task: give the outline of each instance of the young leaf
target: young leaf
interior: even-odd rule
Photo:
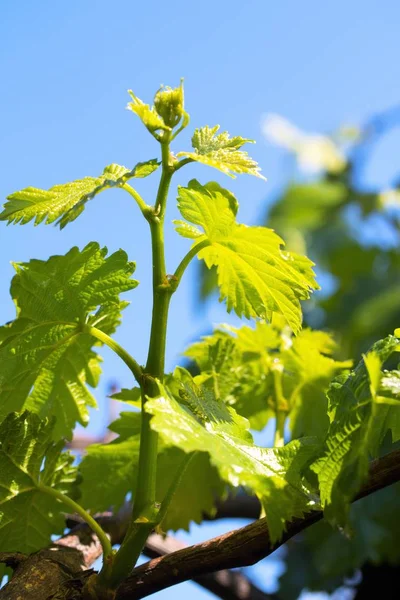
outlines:
[[[203,228],[194,242],[208,241],[209,245],[200,251],[198,256],[205,261],[207,267],[217,266],[221,300],[226,299],[228,312],[234,309],[238,316],[270,318],[272,312],[280,312],[295,333],[301,328],[301,315],[300,300],[309,298],[311,291],[318,288],[312,269],[312,262],[305,258],[282,250],[283,241],[272,230],[262,227],[249,227],[237,223],[231,204],[231,195],[222,188],[207,185],[203,186],[196,181],[191,181],[188,188],[179,187],[178,207],[183,217],[188,221]]]
[[[128,92],[131,97],[132,101],[128,103],[127,108],[137,115],[141,120],[150,133],[154,134],[161,130],[162,131],[170,131],[171,127],[167,126],[161,116],[156,111],[154,106],[152,107],[146,104],[135,95],[132,90],[128,90]]]
[[[378,401],[396,406],[400,399],[400,370],[387,371],[385,370],[381,375],[379,388],[379,392]]]
[[[184,354],[195,361],[201,373],[194,378],[196,384],[201,384],[213,390],[215,397],[234,407],[239,414],[248,418],[252,429],[262,430],[269,419],[275,415],[270,406],[269,401],[272,391],[272,377],[270,377],[270,364],[273,359],[268,356],[268,350],[272,348],[265,345],[256,348],[250,345],[252,350],[248,350],[246,343],[250,337],[246,332],[251,332],[256,336],[264,324],[256,321],[256,329],[244,326],[238,329],[226,328],[238,335],[234,338],[226,331],[216,329],[212,335],[205,337],[188,348]],[[269,324],[265,330],[276,333]],[[278,347],[278,335],[273,347]]]
[[[139,387],[135,387],[131,389],[124,388],[118,392],[113,394],[111,397],[114,400],[118,400],[139,408],[141,407],[141,391]]]
[[[398,427],[400,402],[396,401],[397,407],[381,402],[379,396],[380,381],[382,376],[381,365],[389,358],[392,353],[400,350],[400,342],[397,337],[389,336],[373,345],[371,350],[348,376],[341,376],[333,382],[328,392],[330,427],[326,437],[324,454],[310,466],[318,476],[320,487],[321,499],[327,518],[334,523],[345,523],[350,503],[360,488],[368,473],[368,464],[370,455],[376,455],[387,431],[391,429],[394,443],[400,433]]]
[[[234,487],[244,486],[250,489],[259,497],[265,511],[272,541],[279,539],[285,527],[285,523],[295,517],[299,517],[315,507],[315,499],[301,480],[301,471],[316,451],[314,442],[311,438],[295,441],[280,449],[267,449],[255,446],[248,430],[248,421],[221,402],[217,402],[208,388],[199,388],[191,381],[188,372],[182,376],[178,373],[179,378],[175,383],[180,387],[181,403],[172,397],[161,385],[161,397],[146,400],[145,408],[152,416],[151,427],[159,433],[165,444],[178,447],[188,453],[196,451],[208,452],[212,463],[217,469],[222,479]]]
[[[96,444],[90,446],[79,467],[82,477],[82,505],[94,511],[102,511],[120,507],[128,493],[135,493],[139,453],[140,427],[140,413],[125,412],[120,415],[119,419],[110,425],[110,429],[119,434],[119,438],[108,444]],[[210,464],[208,456],[199,452],[190,462],[176,491],[172,502],[161,526],[164,531],[183,529],[188,530],[191,521],[201,523],[204,513],[214,514],[216,501],[223,493],[225,488],[216,471]],[[159,449],[157,475],[157,502],[162,501],[177,473],[181,469],[186,455],[177,448],[166,448],[161,442]],[[99,472],[113,473],[111,478],[98,477]]]
[[[17,307],[17,316],[15,320],[0,329],[0,419],[13,410],[20,410],[24,407],[38,413],[43,417],[55,415],[57,419],[54,434],[60,437],[70,435],[77,421],[84,425],[88,422],[88,406],[95,406],[95,400],[87,388],[86,383],[93,387],[97,385],[100,372],[100,358],[91,348],[100,343],[89,335],[80,333],[83,324],[95,325],[105,333],[111,334],[119,324],[121,311],[128,303],[119,301],[119,294],[135,288],[138,283],[130,278],[135,268],[134,263],[128,262],[125,252],[119,251],[106,258],[107,249],[100,249],[97,243],[90,243],[81,252],[75,246],[64,256],[53,256],[47,261],[36,260],[15,265],[17,273],[12,280],[11,294]]]
[[[239,384],[241,371],[240,366],[240,354],[235,346],[235,342],[230,336],[217,329],[212,336],[205,336],[201,341],[194,344],[185,351],[185,356],[192,358],[197,364],[201,372],[197,380],[201,379],[201,382],[214,390],[215,398],[226,401],[228,397]]]
[[[255,328],[244,326],[238,328],[223,326],[190,347],[184,354],[195,361],[200,370],[200,375],[194,379],[214,390],[216,397],[233,406],[237,412],[249,419],[253,429],[263,429],[269,418],[275,416],[276,403],[273,370],[278,362],[282,367],[282,392],[287,404],[287,409],[294,437],[311,436],[324,437],[329,425],[327,414],[326,390],[333,377],[343,370],[351,366],[351,361],[335,361],[330,355],[336,347],[335,343],[328,333],[304,329],[296,337],[292,336],[282,318],[275,318],[271,324],[259,321],[255,323]]]
[[[301,331],[296,338],[292,338],[290,347],[282,351],[279,357],[284,369],[282,383],[284,396],[288,399],[290,412],[290,426],[293,437],[300,437],[304,435],[314,435],[320,437],[324,437],[328,428],[326,392],[332,379],[342,371],[352,366],[352,360],[336,361],[331,356],[332,352],[336,349],[336,345],[331,336],[325,332],[306,329]]]
[[[217,125],[212,128],[206,126],[200,129],[196,129],[192,138],[192,146],[195,152],[178,152],[177,157],[185,157],[197,162],[210,166],[219,170],[233,178],[238,174],[246,174],[253,175],[262,179],[266,179],[261,174],[257,162],[250,157],[247,152],[239,149],[246,143],[254,143],[253,140],[237,137],[230,138],[228,132],[216,134],[221,126]]]
[[[221,479],[217,470],[211,463],[209,455],[204,452],[196,452],[186,469],[176,490],[166,515],[159,526],[164,531],[184,529],[188,531],[192,522],[199,524],[203,521],[205,514],[212,516],[217,512],[217,501],[225,495],[226,485]],[[187,458],[187,454],[183,451],[176,447],[164,447],[162,452],[159,456],[159,462],[157,480],[157,497],[161,499],[165,497],[171,483],[180,471]]]
[[[184,98],[183,81],[182,79],[179,88],[173,88],[161,86],[155,95],[154,100],[154,105],[150,107],[141,100],[130,90],[127,90],[133,102],[128,103],[127,108],[139,116],[142,122],[148,130],[157,140],[162,141],[162,135],[165,131],[169,136],[174,128],[180,125],[179,129],[174,134],[173,139],[189,122],[189,116],[184,109]]]
[[[38,416],[26,411],[20,415],[11,412],[0,425],[0,549],[4,551],[16,551],[31,553],[48,545],[52,535],[62,533],[65,528],[65,518],[62,513],[62,506],[57,499],[41,490],[41,486],[47,486],[69,495],[74,492],[74,486],[76,478],[76,469],[71,466],[74,459],[72,455],[61,452],[62,444],[51,443],[52,425],[48,420],[41,421]]]
[[[47,190],[29,187],[8,196],[3,210],[0,215],[0,219],[12,223],[26,224],[34,218],[36,226],[44,221],[49,224],[56,220],[61,229],[74,220],[83,212],[86,202],[105,189],[112,187],[119,187],[125,184],[130,178],[137,177],[142,178],[149,175],[158,168],[159,164],[156,158],[143,163],[139,163],[131,170],[116,164],[108,165],[98,178],[88,177],[65,184],[57,185]]]

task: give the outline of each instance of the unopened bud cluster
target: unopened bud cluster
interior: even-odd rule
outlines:
[[[181,120],[184,113],[184,100],[183,87],[181,83],[181,86],[174,89],[167,86],[161,88],[156,94],[154,100],[154,107],[157,113],[168,127],[174,128]]]

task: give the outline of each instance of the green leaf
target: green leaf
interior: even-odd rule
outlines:
[[[306,435],[313,435],[324,438],[329,425],[327,414],[327,405],[326,392],[332,379],[342,371],[352,367],[352,360],[336,361],[330,356],[337,347],[331,336],[325,332],[306,329],[300,332],[296,338],[292,338],[290,348],[283,350],[279,357],[284,369],[282,383],[284,396],[288,399],[290,414],[290,427],[294,438]]]
[[[120,415],[119,419],[110,425],[110,429],[119,434],[119,438],[108,444],[96,444],[90,446],[79,467],[83,479],[82,486],[82,504],[95,512],[119,508],[128,494],[135,492],[138,466],[140,433],[140,413],[125,412]],[[199,452],[191,461],[174,495],[173,500],[161,525],[163,530],[189,529],[190,521],[200,523],[205,513],[214,514],[216,501],[224,492],[225,487],[212,466],[207,455]],[[167,448],[160,442],[159,449],[157,475],[157,501],[161,503],[185,458],[185,453],[177,448]],[[98,473],[112,473],[112,477],[101,478]]]
[[[379,393],[381,398],[387,398],[396,401],[400,400],[400,371],[396,370],[391,371],[384,371],[380,378],[380,382]]]
[[[216,330],[212,336],[205,336],[201,341],[194,344],[186,350],[184,354],[196,362],[201,372],[200,376],[196,378],[213,390],[217,399],[226,401],[234,388],[239,384],[240,378],[240,354],[235,346],[235,342],[232,337],[221,331]]]
[[[175,230],[183,237],[190,239],[195,239],[201,237],[202,233],[195,227],[184,221],[178,220],[174,221],[175,226]]]
[[[171,131],[171,127],[165,124],[164,120],[157,112],[154,106],[151,107],[147,104],[146,104],[135,95],[132,90],[128,90],[128,92],[131,97],[132,101],[127,104],[127,109],[131,111],[138,116],[147,129],[154,135],[161,131]]]
[[[178,152],[177,157],[185,157],[197,162],[213,167],[234,178],[238,174],[246,174],[253,175],[262,179],[266,179],[261,174],[257,162],[250,157],[247,152],[239,149],[246,143],[254,143],[253,140],[237,137],[230,138],[228,132],[216,134],[221,126],[217,125],[212,128],[206,126],[200,129],[196,129],[192,138],[192,146],[195,152]]]
[[[140,436],[136,435],[122,441],[114,441],[108,444],[94,444],[88,447],[86,454],[79,465],[79,469],[82,476],[82,495],[81,502],[84,507],[96,512],[114,509],[118,510],[124,502],[127,495],[135,490],[139,454]],[[99,477],[99,473],[107,473],[111,476]]]
[[[191,521],[200,524],[203,520],[205,514],[212,516],[217,512],[216,502],[224,495],[226,486],[219,476],[217,469],[210,462],[210,458],[206,452],[197,452],[186,468],[166,515],[160,525],[163,531],[175,531],[182,529],[189,531]],[[161,499],[166,495],[172,480],[177,476],[187,458],[185,452],[175,447],[164,447],[158,458],[157,489],[157,497]]]
[[[282,390],[287,406],[293,437],[316,436],[324,438],[329,425],[327,413],[327,402],[325,394],[330,382],[335,375],[352,365],[352,361],[335,361],[330,355],[337,347],[330,335],[323,332],[306,329],[300,332],[297,337],[292,336],[282,318],[274,318],[273,324],[257,321],[254,328],[246,326],[238,328],[223,326],[201,340],[186,350],[185,355],[195,361],[201,373],[195,380],[212,389],[216,397],[233,406],[238,413],[249,418],[252,428],[263,430],[269,418],[275,416],[277,401],[273,375],[273,369],[280,363],[282,374]]]
[[[342,371],[351,367],[353,361],[336,361],[330,356],[336,347],[332,337],[325,332],[304,329],[295,337],[279,322],[271,324],[258,322],[255,329],[244,327],[231,330],[238,335],[238,341],[243,351],[241,363],[247,358],[253,371],[248,373],[248,382],[249,390],[246,398],[242,398],[239,404],[234,404],[236,409],[243,414],[243,399],[253,406],[257,403],[261,414],[262,401],[264,405],[264,418],[274,416],[277,400],[272,371],[279,364],[282,370],[282,391],[287,407],[292,438],[299,438],[305,436],[315,436],[324,438],[328,427],[326,391],[331,380]],[[257,389],[263,380],[264,398],[258,399]],[[261,420],[261,424],[265,426],[265,421]],[[269,413],[265,412],[268,406]]]
[[[209,453],[211,462],[217,469],[221,478],[234,487],[244,486],[251,489],[259,497],[265,511],[272,540],[277,540],[284,530],[286,521],[302,515],[315,507],[315,499],[303,483],[301,477],[301,470],[315,453],[315,445],[312,439],[297,440],[280,449],[267,449],[255,446],[248,430],[248,421],[221,402],[216,401],[209,389],[195,386],[188,373],[183,378],[187,383],[177,380],[180,390],[181,403],[171,396],[165,388],[160,387],[162,395],[158,398],[148,399],[145,405],[147,411],[152,414],[151,427],[158,432],[166,445],[178,447],[188,453],[197,451]]]
[[[194,344],[185,351],[184,355],[195,361],[200,371],[200,375],[194,378],[196,384],[201,384],[210,388],[217,398],[234,407],[239,414],[248,418],[252,428],[259,430],[264,428],[269,418],[274,417],[274,412],[268,402],[272,392],[272,378],[270,374],[271,361],[277,356],[269,358],[268,350],[277,349],[279,337],[275,329],[258,321],[255,325],[255,329],[245,326],[237,329],[222,325],[227,331],[216,329],[212,335],[203,337],[201,341]],[[269,341],[264,334],[264,346],[258,346],[256,340],[251,340],[252,337],[256,338],[261,330],[270,333]],[[268,341],[272,343],[272,347],[267,345]],[[236,334],[233,338],[230,333]]]
[[[26,411],[22,414],[10,413],[0,425],[0,549],[9,552],[17,551],[31,553],[48,545],[53,534],[61,534],[65,528],[65,518],[62,512],[62,505],[53,497],[42,491],[41,485],[51,487],[65,494],[73,494],[76,477],[76,469],[71,466],[74,457],[67,453],[61,453],[63,443],[55,444],[51,442],[52,426],[47,420],[41,421],[38,416]]]
[[[253,327],[245,325],[238,328],[225,325],[223,326],[226,331],[230,332],[235,336],[236,344],[242,353],[244,358],[251,359],[258,359],[267,353],[275,354],[284,344],[285,348],[289,342],[290,336],[290,332],[286,329],[283,335],[282,331],[285,327],[285,322],[283,318],[278,315],[274,315],[272,322],[268,323],[261,321],[256,321]]]
[[[47,225],[56,221],[61,229],[78,217],[84,209],[86,202],[102,191],[111,187],[122,187],[130,178],[137,177],[142,178],[149,175],[158,168],[159,164],[156,158],[143,163],[139,163],[131,170],[116,164],[108,165],[98,178],[88,177],[68,183],[54,186],[47,190],[29,187],[9,195],[0,216],[0,220],[4,220],[9,223],[24,224],[34,219],[36,226],[44,221]]]
[[[136,407],[139,408],[141,407],[141,391],[139,387],[135,387],[131,389],[124,388],[118,392],[110,396],[114,400],[121,401]]]
[[[81,490],[82,494],[81,503],[86,508],[96,512],[120,508],[128,494],[133,492],[135,488],[139,456],[141,421],[141,415],[137,412],[123,412],[116,421],[110,424],[109,429],[113,432],[118,434],[118,438],[107,444],[93,444],[88,447],[85,455],[79,465],[79,471],[82,476]],[[112,477],[99,477],[98,473],[112,473]]]
[[[270,318],[272,312],[280,312],[293,330],[297,332],[301,326],[301,313],[300,300],[309,298],[311,291],[318,288],[314,278],[311,261],[306,258],[282,251],[283,241],[272,230],[262,227],[249,227],[237,223],[228,193],[221,188],[200,185],[197,181],[191,181],[188,188],[179,187],[178,203],[180,212],[187,221],[202,228],[204,232],[199,232],[196,243],[208,239],[210,245],[201,250],[198,257],[204,260],[208,268],[217,265],[221,300],[226,299],[228,312],[234,309],[238,316]]]
[[[70,436],[76,422],[86,425],[88,421],[88,406],[96,406],[95,401],[86,384],[95,387],[99,379],[101,358],[91,349],[101,344],[91,336],[80,333],[82,324],[94,325],[109,335],[113,333],[120,322],[120,313],[127,303],[119,301],[119,294],[137,287],[137,281],[130,279],[136,265],[128,261],[125,252],[119,251],[106,258],[107,248],[100,249],[97,243],[90,243],[81,251],[75,247],[64,256],[53,256],[47,261],[34,260],[15,265],[17,273],[12,280],[11,294],[17,307],[17,318],[0,329],[0,419],[13,410],[19,411],[24,407],[45,417],[55,415],[58,419],[53,433],[59,437]]]
[[[398,429],[398,408],[379,402],[379,388],[382,375],[381,366],[393,353],[400,350],[400,342],[397,337],[389,336],[375,344],[367,355],[349,375],[337,378],[332,384],[328,392],[330,425],[325,442],[325,448],[322,456],[314,462],[311,468],[318,476],[322,503],[327,517],[333,523],[345,524],[350,503],[357,493],[368,474],[369,457],[377,455],[381,443],[387,431],[393,428]]]
[[[109,430],[119,435],[117,442],[125,441],[131,437],[134,436],[140,435],[141,429],[141,414],[137,411],[127,412],[123,411],[125,412],[121,412],[117,420],[113,421],[108,427]]]

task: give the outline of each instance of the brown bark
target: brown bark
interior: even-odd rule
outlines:
[[[204,542],[153,560],[134,569],[132,573],[118,589],[117,600],[128,600],[135,589],[135,598],[140,599],[170,586],[203,574],[212,571],[252,565],[267,556],[293,536],[321,519],[324,515],[319,510],[308,514],[302,519],[295,520],[287,525],[287,530],[280,541],[276,545],[270,542],[266,520],[260,519],[247,526]],[[359,499],[400,480],[400,450],[397,450],[371,463],[369,479],[355,499]]]
[[[82,571],[83,562],[81,553],[73,548],[64,548],[52,546],[28,557],[22,557],[17,561],[13,558],[0,556],[0,560],[4,560],[7,565],[15,569],[13,578],[0,592],[1,600],[48,600],[52,599],[63,600],[82,600],[82,592],[85,578],[90,575],[90,571]]]
[[[225,500],[217,502],[217,513],[213,516],[204,515],[204,520],[231,519],[231,518],[248,519],[254,520],[259,518],[261,511],[261,506],[260,502],[256,496],[249,495],[245,493],[240,493],[238,494],[230,494]]]
[[[271,544],[265,519],[260,519],[247,526],[199,544],[174,551],[167,555],[152,560],[134,569],[130,575],[117,590],[116,600],[139,599],[183,581],[201,577],[211,572],[251,565],[270,554],[279,546],[296,534],[322,518],[322,512],[315,511],[288,524],[286,533],[278,544]],[[82,592],[84,583],[90,573],[88,568],[99,555],[101,550],[96,536],[84,525],[80,525],[51,547],[26,558],[16,553],[9,553],[2,556],[4,562],[16,568],[13,579],[0,593],[0,600],[48,600],[52,599],[73,600],[83,600]],[[400,449],[372,463],[368,480],[356,498],[361,498],[400,480]],[[106,515],[100,518],[103,526],[109,533],[114,544],[120,541],[123,530],[126,525],[127,514],[123,514],[116,519]]]
[[[34,600],[45,600],[53,598],[54,590],[58,590],[57,598],[81,600],[85,581],[92,572],[87,570],[102,553],[102,548],[97,538],[80,518],[73,515],[67,515],[67,523],[73,530],[58,540],[50,549],[53,562],[48,570],[48,550],[41,551],[33,557],[28,557],[20,553],[0,553],[0,562],[4,562],[13,569],[19,569],[13,581],[3,591],[4,596],[0,594],[1,599],[12,600],[23,598]],[[206,574],[193,579],[194,582],[213,593],[223,600],[270,600],[271,596],[265,594],[254,585],[241,573],[224,570],[219,572]],[[117,516],[109,513],[98,516],[97,520],[109,535],[113,544],[122,543],[131,515],[131,506],[127,503]],[[182,543],[171,537],[164,537],[152,533],[147,542],[143,553],[151,559],[187,547]],[[223,518],[235,516],[235,507],[230,497],[226,511],[221,505]],[[238,503],[238,516],[242,517],[245,506],[253,506],[253,510],[257,503],[244,501]],[[43,572],[37,569],[38,565],[42,565]],[[50,596],[45,596],[45,590],[49,590]]]
[[[49,547],[27,557],[19,553],[8,553],[0,554],[0,560],[15,570],[11,581],[0,591],[0,600],[83,600],[83,590],[87,579],[92,574],[91,565],[102,553],[101,545],[96,535],[84,524],[80,524]],[[126,530],[128,519],[127,511],[123,510],[118,516],[113,516],[109,513],[99,516],[97,520],[111,537],[113,543],[120,543]]]
[[[216,572],[206,573],[192,578],[193,581],[223,600],[272,600],[273,597],[263,592],[246,577],[241,572],[226,570],[227,569]],[[153,533],[149,538],[143,553],[150,558],[155,558],[164,555],[170,554],[179,550],[186,549],[186,545],[172,537],[163,538],[162,536]]]
[[[228,569],[252,565],[270,554],[291,537],[322,518],[320,511],[307,515],[304,519],[294,521],[288,525],[288,530],[278,544],[271,544],[265,518],[257,521],[247,526],[206,541],[155,559],[134,569],[129,577],[118,587],[117,600],[129,600],[134,592],[135,599],[139,599],[171,586],[215,570]]]

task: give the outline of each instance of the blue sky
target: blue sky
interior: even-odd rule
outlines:
[[[100,174],[104,166],[114,161],[127,166],[158,156],[158,146],[132,113],[125,110],[128,87],[148,102],[160,84],[177,85],[181,76],[185,77],[186,102],[192,123],[175,144],[175,150],[190,148],[190,133],[196,126],[220,124],[223,129],[258,141],[250,149],[268,179],[267,183],[246,176],[233,181],[202,166],[189,166],[179,172],[176,183],[184,184],[193,176],[204,182],[213,178],[233,190],[240,202],[240,220],[253,224],[282,185],[287,173],[282,151],[268,144],[261,135],[261,118],[268,112],[278,112],[305,129],[328,131],[343,122],[362,122],[370,115],[399,102],[399,56],[398,31],[400,4],[395,0],[321,2],[317,0],[273,2],[263,0],[182,2],[156,0],[151,3],[122,0],[18,1],[0,1],[0,65],[3,83],[0,98],[1,129],[0,133],[1,197],[29,185],[45,188],[83,176]],[[13,271],[9,261],[21,261],[66,252],[73,244],[81,247],[93,239],[113,250],[123,247],[137,264],[136,276],[142,284],[128,296],[132,302],[117,338],[141,363],[145,359],[150,313],[150,283],[149,234],[136,207],[123,191],[108,191],[90,203],[81,218],[61,232],[51,226],[2,227],[0,237],[0,306],[3,322],[13,318],[14,308],[7,292]],[[172,369],[185,345],[220,321],[236,322],[217,302],[206,310],[196,305],[192,289],[195,284],[196,268],[191,269],[173,300],[169,330],[167,366]],[[397,131],[381,143],[371,161],[367,180],[371,186],[388,184],[396,170],[399,140]],[[105,350],[104,376],[97,395],[102,405],[109,381],[116,380],[124,387],[132,384],[125,366]],[[167,269],[172,272],[189,245],[168,228]],[[158,179],[156,174],[136,186],[148,201],[153,197]],[[172,188],[168,213],[168,222],[177,216]],[[91,432],[100,432],[103,422],[99,412],[94,416]],[[198,589],[189,591],[193,600],[209,596]],[[160,598],[178,597],[175,589],[158,594]]]

